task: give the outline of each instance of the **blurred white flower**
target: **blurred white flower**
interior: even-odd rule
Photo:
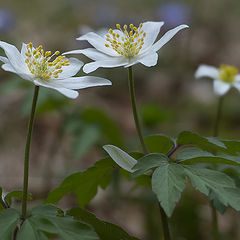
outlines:
[[[95,48],[90,48],[70,51],[63,54],[83,54],[95,61],[84,65],[83,70],[84,72],[89,73],[94,71],[100,67],[104,67],[108,68],[121,66],[128,67],[138,63],[141,63],[146,66],[150,67],[157,64],[158,56],[157,51],[163,46],[178,32],[183,29],[189,27],[186,25],[181,25],[165,33],[160,40],[156,41],[158,35],[161,27],[165,22],[146,22],[141,24],[138,28],[131,24],[129,26],[125,25],[121,28],[120,24],[116,24],[117,29],[109,29],[108,33],[103,36],[101,36],[93,32],[90,32],[76,39],[79,40],[86,40]]]
[[[41,45],[37,48],[33,47],[32,43],[27,44],[23,43],[22,46],[21,52],[14,46],[5,42],[0,41],[0,46],[4,51],[7,57],[0,56],[0,60],[4,63],[1,67],[6,71],[12,72],[18,75],[22,78],[29,81],[33,82],[36,86],[41,86],[56,90],[66,96],[70,98],[75,98],[79,95],[76,89],[79,89],[97,86],[111,85],[110,81],[106,79],[92,76],[74,77],[72,76],[76,75],[83,65],[82,62],[75,58],[71,58],[67,59],[65,56],[61,56],[59,51],[52,53],[49,51],[44,52]]]
[[[225,94],[229,91],[230,88],[235,87],[239,92],[240,90],[240,74],[238,74],[238,70],[234,67],[229,65],[222,65],[218,68],[212,66],[204,65],[200,65],[197,70],[194,77],[199,78],[204,77],[208,77],[213,79],[213,86],[215,94],[221,96]]]

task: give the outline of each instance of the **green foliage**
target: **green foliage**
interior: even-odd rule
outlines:
[[[121,167],[126,170],[130,172],[133,172],[132,168],[137,162],[137,160],[121,149],[113,145],[106,145],[102,147],[104,148],[104,149],[113,160]]]
[[[4,196],[4,201],[8,203],[9,206],[11,206],[12,202],[12,198],[17,198],[22,199],[22,195],[23,191],[21,190],[15,190],[13,191],[12,191],[8,193]],[[32,196],[29,194],[28,193],[27,198],[28,200],[32,200]]]
[[[13,234],[14,230],[19,222],[20,222],[20,214],[17,210],[9,208],[1,211],[0,212],[0,239],[5,240],[12,240],[13,238]]]
[[[227,148],[224,143],[217,138],[209,137],[204,137],[192,132],[184,131],[180,133],[177,140],[177,144],[180,145],[193,145],[200,148],[204,150],[209,150],[214,151],[218,150],[220,151],[227,152]]]
[[[225,206],[230,206],[237,210],[238,212],[240,209],[240,189],[235,187],[235,184],[233,180],[227,175],[221,172],[209,169],[204,168],[200,168],[196,166],[184,166],[184,170],[185,174],[189,177],[194,188],[198,190],[207,196],[212,192],[213,192],[219,201]]]
[[[198,163],[203,162],[201,163],[226,164],[240,166],[240,159],[234,156],[229,155],[225,154],[213,155],[213,154],[206,151],[204,151],[198,148],[186,148],[181,151],[178,154],[176,158],[176,161],[180,162],[182,164],[191,164]]]
[[[47,239],[43,232],[55,234],[59,236],[63,240],[98,240],[99,238],[93,229],[88,225],[82,222],[75,220],[68,216],[64,216],[64,213],[59,209],[53,206],[49,205],[43,206],[38,206],[34,208],[30,211],[29,217],[25,220],[20,229],[17,235],[17,240],[23,240],[27,239],[36,240],[43,240]]]
[[[137,164],[132,169],[136,171],[132,174],[132,177],[138,177],[145,173],[149,170],[156,167],[161,166],[162,163],[166,163],[168,162],[168,158],[164,155],[162,154],[153,153],[142,157],[143,158],[138,159],[138,160]]]
[[[97,162],[94,166],[89,168],[83,172],[74,173],[63,180],[62,184],[57,188],[51,192],[49,194],[45,202],[46,203],[57,203],[65,194],[72,193],[76,194],[78,203],[81,207],[87,205],[90,200],[97,194],[98,187],[105,189],[109,185],[111,177],[111,173],[114,163],[110,158],[106,158]]]
[[[123,240],[121,239],[128,240],[138,240],[138,239],[132,236],[131,236],[121,228],[118,226],[113,224],[99,219],[93,214],[81,208],[74,208],[67,212],[67,214],[72,216],[75,218],[85,222],[91,225],[95,230],[99,236],[101,240],[105,240],[109,239],[114,240]]]
[[[174,209],[181,196],[181,194],[185,187],[186,183],[186,178],[184,174],[184,169],[182,166],[175,163],[170,163],[166,161],[163,161],[160,165],[154,172],[152,176],[152,189],[155,193],[156,194],[159,201],[166,214],[170,217],[171,216]]]
[[[174,146],[175,145],[173,140],[169,137],[164,135],[152,135],[150,136],[149,136],[144,139],[147,146],[150,152],[155,153],[160,153],[167,154]]]

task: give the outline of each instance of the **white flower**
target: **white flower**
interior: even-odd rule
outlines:
[[[83,63],[76,58],[72,58],[68,59],[64,56],[61,56],[59,51],[57,51],[53,54],[49,51],[44,52],[41,45],[35,49],[31,43],[27,44],[22,44],[21,52],[14,46],[5,42],[0,41],[0,47],[5,51],[6,57],[0,56],[0,60],[4,63],[1,67],[6,71],[12,72],[18,75],[24,79],[32,82],[36,85],[54,89],[66,96],[70,98],[75,98],[78,96],[78,92],[73,90],[96,86],[111,85],[111,83],[109,80],[102,78],[90,76],[78,77],[72,77],[76,75],[83,65]]]
[[[109,29],[108,33],[103,36],[101,36],[93,32],[88,33],[76,39],[79,40],[86,40],[95,48],[90,48],[70,51],[64,54],[83,54],[95,61],[85,65],[83,68],[83,72],[90,73],[100,67],[104,67],[108,68],[121,66],[128,67],[138,63],[141,63],[146,66],[150,67],[157,64],[158,56],[157,51],[163,46],[179,31],[189,26],[185,25],[181,25],[165,33],[160,40],[156,41],[158,35],[161,27],[165,22],[146,22],[141,24],[138,28],[131,24],[129,26],[129,30],[127,25],[123,25],[123,30],[120,25],[116,24],[117,29]]]
[[[231,87],[235,87],[239,92],[240,90],[240,74],[238,74],[238,70],[235,67],[227,65],[222,65],[218,68],[212,66],[204,65],[200,65],[197,70],[194,77],[198,78],[205,77],[209,77],[213,79],[214,80],[213,85],[214,91],[217,95],[221,96],[227,93]]]

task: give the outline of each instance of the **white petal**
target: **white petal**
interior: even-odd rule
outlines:
[[[143,54],[135,56],[130,58],[129,62],[130,63],[124,66],[126,68],[134,65],[138,63],[142,63],[144,65],[149,67],[154,66],[157,64],[158,56],[159,55],[155,52],[149,51],[151,52],[146,52]]]
[[[240,90],[240,82],[235,82],[232,84],[239,92]]]
[[[21,54],[24,59],[26,58],[26,55],[24,55],[28,52],[27,45],[28,44],[23,43],[22,42]]]
[[[16,73],[16,71],[12,66],[11,64],[6,64],[8,63],[4,64],[1,66],[3,70],[14,73]]]
[[[59,87],[71,89],[81,89],[90,87],[99,86],[112,85],[111,81],[108,80],[103,78],[91,76],[84,76],[82,77],[75,77],[62,80],[51,80],[51,84],[52,84],[57,87]]]
[[[157,51],[169,41],[181,30],[189,27],[186,25],[181,25],[177,27],[173,29],[172,29],[165,33],[161,39],[156,42],[153,46],[153,50],[156,51]]]
[[[230,84],[217,79],[215,79],[214,82],[214,91],[216,94],[221,96],[227,93],[231,86]]]
[[[209,77],[215,79],[217,79],[219,75],[218,70],[216,67],[205,65],[200,65],[197,70],[195,74],[195,77],[198,78],[205,77]]]
[[[15,69],[13,68],[8,59],[8,58],[0,56],[0,62],[1,60],[4,64],[1,66],[3,70],[10,72],[16,73]]]
[[[150,54],[139,60],[139,62],[148,67],[155,66],[157,63],[158,59],[158,55],[155,51],[155,53]]]
[[[83,49],[70,51],[63,54],[63,55],[70,54],[82,54],[93,60],[102,60],[110,57],[108,56],[110,55],[107,55],[93,48],[86,48],[88,49]]]
[[[7,57],[11,64],[14,68],[19,74],[23,74],[24,77],[24,74],[29,74],[29,72],[26,64],[22,56],[16,47],[12,45],[2,41],[0,41],[0,47],[3,48],[4,51]]]
[[[122,66],[127,65],[129,63],[129,59],[125,57],[121,56],[123,57],[114,57],[110,58],[107,60],[98,61],[89,63],[84,65],[83,70],[85,73],[89,73],[94,71],[100,67],[110,68]]]
[[[34,80],[34,84],[38,86],[40,86],[48,88],[53,89],[59,92],[65,96],[69,98],[70,98],[74,99],[78,97],[78,92],[70,89],[58,87],[53,86],[51,83],[43,83],[38,80]]]
[[[156,39],[159,33],[160,29],[164,23],[165,22],[152,22],[148,21],[150,22],[144,22],[142,28],[138,30],[140,31],[143,30],[146,34],[145,38],[144,39],[144,43],[141,50],[140,50],[139,54],[143,53],[152,46]]]
[[[240,82],[240,74],[238,74],[235,78],[236,83],[237,82]]]
[[[9,63],[9,60],[5,57],[0,56],[0,61],[2,61],[4,63]]]
[[[84,63],[81,61],[75,58],[69,58],[69,64],[71,65],[67,66],[64,66],[61,68],[62,72],[58,74],[58,79],[63,79],[71,77],[77,74],[83,65]]]
[[[93,46],[98,50],[108,55],[113,56],[119,56],[119,55],[116,51],[109,47],[106,47],[105,44],[108,43],[105,38],[102,37],[95,33],[91,32],[90,32],[76,39],[79,40],[86,40]]]
[[[137,160],[132,157],[128,154],[119,148],[113,145],[107,145],[103,146],[104,149],[117,164],[124,169],[130,172],[134,172],[134,170],[132,170],[133,166],[137,163]]]

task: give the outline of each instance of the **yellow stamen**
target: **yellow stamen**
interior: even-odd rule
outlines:
[[[56,57],[51,63],[50,61],[53,57],[59,55],[60,53],[59,51],[55,51],[53,55],[51,51],[46,51],[45,53],[41,45],[33,50],[33,46],[31,42],[26,46],[27,48],[27,52],[25,53],[26,57],[25,62],[30,72],[35,75],[36,78],[39,78],[43,80],[48,80],[53,76],[54,78],[58,78],[58,74],[63,72],[62,71],[64,70],[60,69],[64,66],[69,66],[69,60],[64,58],[66,57],[64,56],[60,56]]]
[[[111,44],[105,44],[106,47],[110,47],[114,49],[118,54],[123,55],[127,57],[131,57],[136,55],[139,54],[140,50],[141,50],[144,43],[144,38],[146,37],[146,33],[141,29],[143,25],[144,24],[140,24],[139,28],[136,27],[132,24],[128,25],[130,29],[128,33],[128,26],[125,24],[123,27],[123,31],[122,29],[120,25],[121,24],[116,24],[117,29],[119,29],[122,33],[123,34],[120,39],[120,34],[116,32],[112,29],[110,27],[109,32],[110,33],[106,35],[106,41],[110,43]]]
[[[235,81],[235,78],[238,73],[238,71],[235,67],[228,65],[221,65],[219,69],[218,68],[219,74],[220,79],[224,82],[230,83]]]

